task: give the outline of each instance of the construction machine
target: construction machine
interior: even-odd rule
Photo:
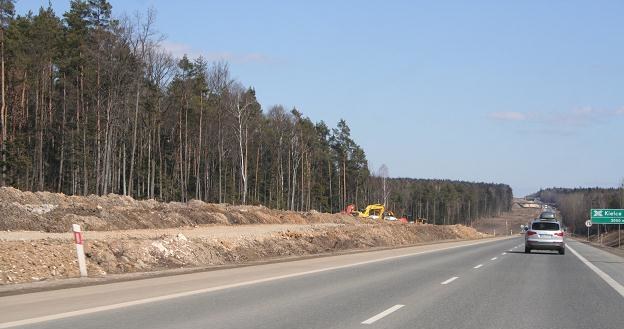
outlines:
[[[377,219],[382,218],[385,208],[383,204],[371,204],[366,207],[364,211],[360,212],[355,212],[357,213],[357,217],[364,218]]]
[[[378,219],[382,219],[392,221],[396,221],[398,220],[393,211],[387,210],[383,204],[371,204],[366,207],[364,211],[360,212],[356,211],[352,212],[356,217],[363,218]]]
[[[356,209],[355,205],[353,204],[349,204],[346,208],[339,213],[349,215],[356,217],[357,217],[359,213]]]

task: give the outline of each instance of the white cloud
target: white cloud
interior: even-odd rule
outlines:
[[[254,52],[248,53],[217,52],[207,52],[196,49],[187,44],[165,41],[161,43],[161,47],[170,53],[176,58],[180,58],[186,55],[191,58],[197,58],[201,56],[210,61],[226,61],[232,63],[240,63],[244,64],[251,63],[273,63],[277,61],[264,54]]]
[[[554,123],[569,126],[585,126],[602,122],[611,119],[615,116],[620,115],[624,113],[621,109],[615,110],[602,110],[589,107],[585,107],[566,112],[555,113],[550,116],[550,121]]]
[[[493,120],[514,122],[520,128],[519,133],[537,133],[542,134],[568,136],[577,134],[582,130],[587,127],[603,123],[609,120],[615,120],[624,116],[624,108],[613,110],[604,110],[588,107],[584,107],[562,112],[547,112],[543,113],[531,112],[492,112],[488,114],[489,118]]]
[[[161,47],[168,52],[172,54],[175,58],[180,58],[186,55],[189,57],[195,58],[200,56],[203,54],[200,52],[195,50],[190,46],[185,44],[168,41],[164,41],[161,43]]]
[[[522,121],[537,124],[541,123],[551,125],[556,125],[573,127],[578,126],[583,126],[604,121],[620,115],[624,115],[624,108],[613,110],[602,110],[589,107],[585,107],[563,112],[538,113],[534,112],[492,112],[488,114],[489,118],[502,121]]]
[[[518,112],[493,112],[489,114],[490,118],[503,121],[523,121],[528,119],[528,115],[524,113]]]

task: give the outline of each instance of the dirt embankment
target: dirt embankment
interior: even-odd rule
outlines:
[[[395,223],[329,226],[325,225],[283,230],[261,234],[222,238],[206,237],[198,237],[190,238],[181,233],[173,235],[166,234],[156,238],[139,238],[130,236],[100,240],[87,240],[85,244],[88,266],[90,276],[101,276],[109,274],[149,271],[177,268],[229,264],[237,264],[280,257],[312,255],[346,250],[407,245],[433,241],[459,239],[474,239],[484,236],[472,229],[461,226],[407,225]],[[0,284],[36,281],[54,278],[64,278],[78,276],[74,246],[72,241],[48,238],[40,240],[0,241]]]
[[[154,201],[136,201],[131,198],[114,195],[105,196],[71,197],[60,194],[23,192],[4,187],[0,191],[0,231],[0,259],[0,284],[8,284],[74,277],[79,276],[72,234],[67,232],[72,223],[80,223],[85,229],[85,249],[90,276],[105,276],[109,274],[155,271],[166,269],[189,268],[228,264],[237,264],[282,257],[311,255],[366,248],[402,246],[433,241],[481,238],[487,236],[473,229],[458,225],[450,226],[422,225],[365,221],[348,216],[314,212],[304,213],[271,210],[264,207],[216,205],[195,201],[187,203],[161,203]]]
[[[474,223],[473,227],[479,231],[490,234],[503,235],[507,235],[511,233],[515,234],[520,233],[521,230],[520,225],[528,225],[533,219],[538,218],[542,208],[522,208],[515,199],[514,201],[511,212],[504,213],[499,216],[490,218],[482,219],[479,220]]]
[[[9,187],[2,187],[0,191],[0,230],[12,230],[55,232],[67,232],[71,230],[71,224],[81,224],[85,231],[100,231],[138,229],[169,228],[210,224],[223,225],[256,224],[301,224],[324,223],[348,223],[352,221],[351,216],[321,213],[314,211],[305,213],[273,210],[262,206],[236,206],[224,204],[209,204],[195,199],[186,203],[175,202],[165,203],[152,200],[136,200],[130,197],[111,194],[104,196],[68,196],[60,193],[40,192],[25,192]]]
[[[586,235],[576,235],[575,237],[581,242],[589,243],[595,247],[599,248],[619,256],[624,257],[624,231],[618,232],[616,226],[614,231],[603,233],[599,236],[596,234],[590,236],[588,241]]]
[[[607,247],[624,249],[624,234],[622,231],[618,232],[616,225],[612,225],[614,226],[611,231],[605,233],[601,233],[601,236],[595,235],[591,237],[591,241],[607,246]]]

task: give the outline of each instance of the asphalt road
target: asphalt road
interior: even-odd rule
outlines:
[[[463,242],[315,259],[105,285],[4,297],[0,298],[0,327],[31,322],[19,328],[263,328],[571,328],[623,328],[624,321],[624,259],[568,239],[568,252],[563,256],[553,252],[536,252],[524,255],[521,237],[486,242],[470,243]]]

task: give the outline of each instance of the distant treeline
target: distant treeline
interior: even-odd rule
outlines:
[[[475,220],[481,218],[495,216],[511,209],[513,196],[511,187],[503,184],[479,183],[444,180],[397,178],[388,179],[388,207],[394,210],[399,214],[411,217],[424,218],[428,219],[429,223],[442,224],[462,224],[469,225]]]
[[[611,208],[615,209],[624,208],[624,193],[622,189],[612,188],[548,188],[531,195],[533,197],[539,197],[542,202],[555,204],[561,214],[564,224],[568,226],[569,230],[579,234],[587,232],[583,223],[590,218],[590,209],[595,208]]]

